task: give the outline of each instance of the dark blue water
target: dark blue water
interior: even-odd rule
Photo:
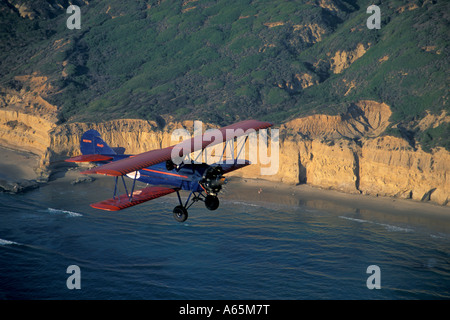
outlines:
[[[116,213],[91,209],[88,204],[109,197],[112,190],[106,190],[100,182],[76,185],[56,181],[46,186],[23,195],[0,194],[0,299],[446,299],[450,298],[450,227],[448,218],[423,216],[412,218],[340,205],[336,206],[328,201],[313,201],[314,205],[298,200],[296,195],[281,194],[270,199],[246,194],[246,190],[225,193],[219,209],[215,212],[207,211],[201,203],[191,208],[189,219],[181,225],[172,218],[171,210],[178,203],[175,197],[162,198]],[[65,282],[71,274],[65,272],[70,265],[79,265],[81,289],[68,290]],[[381,289],[368,289],[366,281],[369,276],[366,272],[369,265],[379,265]]]

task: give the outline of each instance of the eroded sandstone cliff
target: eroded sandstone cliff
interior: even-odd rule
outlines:
[[[322,188],[341,190],[345,192],[408,198],[420,201],[429,201],[443,205],[448,205],[450,185],[450,153],[443,149],[437,149],[430,153],[422,151],[420,147],[413,149],[408,142],[400,138],[382,135],[388,125],[391,111],[388,105],[372,101],[360,101],[351,105],[346,113],[334,116],[326,115],[315,115],[296,119],[279,126],[280,140],[279,169],[275,175],[261,175],[260,165],[256,164],[234,172],[236,176],[263,179],[292,184],[305,183]],[[172,145],[171,136],[174,129],[184,127],[192,132],[194,122],[170,123],[163,128],[150,121],[131,119],[122,119],[99,123],[73,123],[57,124],[56,108],[45,101],[45,92],[52,89],[43,85],[45,79],[33,78],[26,79],[30,85],[27,95],[19,90],[4,92],[0,104],[0,145],[37,154],[41,159],[37,172],[41,175],[48,175],[48,171],[62,163],[65,158],[78,154],[81,134],[88,129],[96,129],[101,133],[105,141],[112,147],[125,147],[127,153],[133,154]],[[446,115],[439,117],[440,121],[447,119]]]

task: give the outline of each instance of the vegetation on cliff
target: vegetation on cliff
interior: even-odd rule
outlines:
[[[346,116],[359,100],[372,100],[389,105],[393,111],[385,133],[407,139],[413,148],[420,143],[425,151],[437,146],[450,147],[449,122],[443,121],[437,125],[419,126],[420,121],[429,115],[450,114],[448,105],[449,21],[450,3],[444,0],[422,1],[374,1],[381,9],[381,29],[368,29],[366,8],[374,2],[362,0],[303,0],[293,1],[271,0],[185,0],[81,1],[53,0],[49,1],[5,0],[0,3],[0,85],[5,88],[27,91],[27,86],[16,77],[36,73],[50,79],[53,90],[47,93],[47,100],[58,108],[60,122],[95,121],[99,119],[132,118],[155,120],[163,126],[165,120],[197,119],[222,125],[241,119],[251,117],[282,123],[295,118],[316,113]],[[72,3],[81,6],[81,29],[69,30],[66,26],[68,15],[65,10]]]

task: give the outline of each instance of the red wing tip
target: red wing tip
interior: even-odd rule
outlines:
[[[95,204],[94,204],[89,205],[93,208],[107,211],[117,211],[121,210],[120,208],[115,206],[111,206]]]

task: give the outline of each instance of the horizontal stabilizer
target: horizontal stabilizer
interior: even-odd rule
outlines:
[[[113,160],[113,158],[109,156],[97,154],[84,154],[86,155],[81,155],[64,160],[67,162],[93,162],[108,161]]]
[[[151,186],[143,189],[134,191],[131,201],[127,193],[107,200],[102,201],[97,203],[91,204],[91,207],[98,209],[109,211],[116,211],[140,204],[144,202],[164,196],[177,191],[177,188],[171,188],[165,187]]]

